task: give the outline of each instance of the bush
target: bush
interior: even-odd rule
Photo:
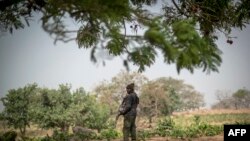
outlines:
[[[138,130],[137,134],[137,138],[139,141],[143,140],[141,141],[146,141],[146,139],[151,137],[155,135],[156,134],[152,131],[148,130]]]
[[[207,125],[204,131],[203,130],[203,135],[208,136],[212,136],[220,134],[222,131],[223,133],[223,127],[222,126],[214,125]]]
[[[188,127],[187,128],[186,135],[187,137],[191,137],[208,136],[212,136],[220,134],[223,130],[222,126],[216,125],[211,125],[204,122],[201,122],[200,117],[201,116],[194,116],[194,123],[192,124]]]
[[[69,141],[71,137],[72,136],[67,133],[55,130],[53,133],[54,134],[50,137],[51,136],[47,136],[45,137],[40,139],[38,138],[33,141]]]
[[[47,136],[43,138],[42,137],[41,141],[56,141],[51,137]]]
[[[170,118],[172,117],[168,117],[164,118],[165,119],[159,121],[157,124],[156,130],[156,134],[158,134],[160,136],[165,136],[170,135],[171,130],[173,129],[175,124],[173,120],[173,119]]]
[[[93,130],[79,126],[75,126],[74,128],[73,126],[73,130],[72,128],[74,135],[73,133],[74,138],[78,138],[78,139],[80,138],[82,140],[86,140],[95,139],[97,135],[96,134]]]
[[[9,132],[5,132],[1,137],[0,135],[0,140],[3,141],[15,141],[16,137],[17,137],[17,133],[14,131],[7,131]]]
[[[172,132],[169,132],[169,135],[176,138],[182,138],[186,137],[186,131],[184,129],[175,127],[176,128],[172,128],[174,129],[170,131]]]
[[[236,121],[235,124],[238,125],[250,125],[250,122],[248,121]]]
[[[200,116],[194,116],[193,123],[190,125],[184,128],[184,127],[175,126],[175,124],[173,120],[169,117],[167,117],[162,120],[157,124],[157,129],[156,127],[155,133],[159,135],[160,136],[171,136],[177,138],[181,137],[179,138],[189,137],[191,138],[203,136],[212,136],[220,134],[222,131],[223,133],[223,126],[215,125],[211,125],[204,122],[201,122],[201,120]]]
[[[117,138],[119,137],[119,132],[111,128],[103,130],[102,129],[101,133],[100,133],[102,138],[107,139],[107,141],[111,141],[109,140]]]

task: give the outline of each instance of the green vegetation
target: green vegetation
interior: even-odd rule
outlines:
[[[195,138],[205,136],[213,136],[221,134],[223,131],[223,124],[226,124],[221,121],[230,119],[233,121],[225,123],[228,124],[248,124],[250,123],[249,116],[250,114],[239,114],[224,116],[227,114],[222,114],[216,115],[218,114],[214,115],[204,115],[202,116],[198,115],[190,116],[174,117],[163,117],[165,118],[159,120],[156,127],[150,132],[145,132],[144,130],[143,136],[144,134],[144,138],[149,138],[149,137],[157,135],[162,136],[170,136],[176,138]],[[247,117],[244,116],[247,115]],[[245,120],[248,119],[248,121]],[[215,124],[210,124],[213,123]]]
[[[122,57],[122,63],[128,70],[130,63],[137,65],[140,72],[153,65],[159,52],[167,64],[175,64],[178,74],[182,69],[186,69],[193,73],[195,69],[202,69],[207,72],[217,71],[222,61],[220,48],[215,44],[218,38],[217,31],[224,33],[229,44],[234,43],[230,34],[233,28],[243,29],[250,21],[250,8],[248,0],[241,0],[236,2],[232,0],[188,0],[170,1],[173,3],[162,3],[161,13],[154,14],[147,8],[152,8],[160,1],[154,0],[75,0],[69,1],[47,0],[0,0],[0,31],[12,33],[14,29],[25,28],[25,22],[28,26],[35,12],[38,12],[42,23],[42,28],[57,41],[67,42],[73,40],[77,41],[79,48],[91,49],[91,61],[97,62],[98,51],[107,52],[112,57]],[[83,140],[98,139],[105,139],[109,140],[120,137],[120,132],[107,122],[116,114],[121,98],[125,94],[124,89],[126,84],[131,81],[136,83],[140,98],[141,117],[146,117],[150,124],[150,130],[139,130],[138,137],[143,140],[155,135],[179,138],[190,138],[204,136],[212,136],[222,133],[222,124],[229,123],[245,124],[249,123],[249,114],[225,114],[204,116],[200,115],[188,117],[169,117],[173,112],[199,108],[204,105],[203,96],[190,85],[186,84],[181,80],[170,78],[160,78],[150,81],[140,73],[130,73],[121,72],[109,82],[104,82],[96,87],[93,92],[87,92],[82,88],[72,90],[70,85],[66,84],[59,85],[58,89],[42,88],[35,84],[27,85],[22,88],[9,90],[1,100],[4,106],[4,110],[0,115],[0,122],[14,130],[2,133],[0,139],[6,141],[14,140],[17,136],[25,140],[55,141],[59,140],[64,141],[74,138]],[[250,107],[250,90],[240,89],[227,99],[222,98],[214,108],[233,108],[238,109]],[[53,130],[53,134],[43,137],[27,137],[27,129],[33,125],[41,129]],[[77,126],[83,127],[81,133],[71,133],[71,128]],[[77,24],[74,31],[66,26],[71,21]],[[159,119],[157,125],[153,126],[153,118]]]
[[[223,33],[227,39],[227,43],[232,44],[234,39],[230,35],[233,28],[243,29],[249,22],[250,17],[249,10],[250,8],[248,0],[241,0],[237,1],[231,0],[207,0],[203,1],[197,0],[172,0],[165,3],[160,0],[121,0],[117,1],[109,0],[73,0],[69,1],[47,0],[0,0],[0,32],[12,32],[16,29],[23,29],[27,23],[28,27],[33,17],[39,15],[42,22],[42,28],[50,35],[55,38],[55,42],[60,41],[68,42],[73,40],[77,41],[79,48],[84,48],[91,49],[91,61],[97,62],[98,51],[107,52],[113,57],[123,57],[122,62],[128,70],[130,63],[137,65],[139,71],[143,71],[154,63],[159,51],[163,55],[164,59],[167,64],[171,64],[175,63],[177,71],[180,72],[183,68],[192,72],[196,69],[202,69],[207,72],[213,71],[217,71],[222,61],[221,56],[222,53],[215,43],[218,38],[218,32]],[[156,14],[153,8],[162,10]],[[74,26],[69,26],[72,21]]]
[[[3,112],[2,114],[1,112],[1,119],[6,120],[8,125],[14,127],[15,129],[19,129],[20,133],[23,135],[25,135],[26,131],[26,127],[29,126],[30,123],[32,119],[30,112],[30,108],[31,104],[30,98],[33,94],[34,95],[37,85],[35,84],[31,85],[28,85],[23,88],[15,89],[11,89],[5,97],[1,99],[5,108]]]
[[[15,141],[16,136],[17,138],[17,133],[14,131],[8,131],[2,134],[0,134],[0,140],[3,141]]]
[[[101,138],[107,139],[107,141],[111,141],[113,139],[117,139],[115,138],[121,137],[121,133],[120,133],[116,130],[112,128],[107,129],[103,130],[100,134]]]
[[[148,138],[156,136],[166,137],[179,138],[196,138],[206,136],[213,136],[217,135],[222,134],[223,130],[223,124],[225,124],[223,121],[229,121],[225,123],[228,124],[250,124],[249,117],[250,114],[214,114],[210,115],[199,115],[185,116],[187,115],[168,117],[170,116],[163,117],[158,119],[157,125],[149,129],[142,129],[138,130],[137,135],[139,140],[146,141]],[[25,140],[36,141],[53,141],[64,140],[66,141],[70,139],[92,140],[101,140],[105,139],[108,140],[117,139],[122,137],[122,132],[117,129],[113,128],[113,126],[109,126],[107,129],[103,129],[100,133],[83,132],[79,134],[74,134],[60,131],[56,130],[53,132],[52,136],[38,137],[28,137],[24,138]],[[6,138],[16,137],[17,133],[13,131],[4,133],[0,137],[2,139],[6,139],[6,141],[11,141]]]
[[[186,84],[181,80],[177,80],[172,78],[160,78],[153,80],[149,80],[140,73],[133,73],[121,72],[111,80],[111,82],[106,81],[96,86],[93,92],[87,92],[82,88],[72,90],[70,84],[62,84],[56,89],[42,88],[35,84],[29,84],[21,88],[13,89],[9,90],[7,94],[1,100],[5,106],[3,112],[0,113],[0,136],[1,140],[8,141],[14,138],[27,141],[59,141],[78,140],[111,140],[123,137],[121,129],[122,124],[122,120],[118,120],[117,129],[115,125],[115,117],[121,98],[125,93],[124,89],[126,84],[132,81],[136,82],[136,91],[139,91],[140,102],[139,106],[140,110],[138,118],[138,139],[145,140],[148,138],[157,136],[177,138],[192,138],[204,136],[212,136],[220,134],[223,130],[223,124],[235,123],[236,124],[250,124],[250,116],[249,112],[235,113],[206,114],[180,115],[174,113],[201,107],[204,103],[203,96],[190,85]],[[237,99],[246,95],[244,90],[244,95],[237,93]],[[39,135],[34,133],[42,131],[43,129],[43,133]],[[143,122],[148,125],[141,124]]]

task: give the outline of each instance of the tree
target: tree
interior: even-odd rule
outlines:
[[[102,83],[95,87],[94,94],[95,92],[98,97],[98,101],[104,105],[109,107],[109,114],[112,115],[116,114],[118,109],[119,105],[120,98],[116,96],[114,96],[115,91],[113,85],[108,82],[102,82]]]
[[[212,108],[219,109],[234,109],[249,108],[250,106],[250,91],[244,88],[243,89],[239,89],[235,92],[234,93],[219,91],[216,93],[218,101],[218,102],[213,105]]]
[[[14,127],[15,129],[19,129],[20,132],[22,136],[24,136],[26,132],[26,127],[29,126],[32,118],[29,111],[30,107],[30,102],[31,104],[30,98],[36,91],[37,85],[35,84],[29,84],[22,88],[14,89],[9,90],[6,96],[1,99],[2,103],[3,101],[4,109],[2,113],[2,118],[8,122],[6,123],[10,126]]]
[[[151,122],[153,117],[158,116],[164,115],[168,115],[172,114],[172,112],[179,110],[186,110],[196,108],[200,108],[198,107],[204,106],[203,96],[198,92],[194,90],[194,89],[191,85],[185,84],[182,80],[178,80],[171,78],[172,77],[168,78],[163,77],[149,82],[143,86],[142,92],[140,98],[140,107],[142,114],[148,118],[150,123]]]
[[[233,100],[230,95],[230,92],[226,91],[216,91],[216,94],[215,92],[218,101],[217,103],[212,105],[212,108],[215,109],[226,109],[231,107],[231,104]]]
[[[148,82],[148,80],[145,76],[141,74],[136,72],[132,72],[130,73],[125,71],[121,71],[121,72],[111,79],[111,82],[105,81],[107,82],[103,82],[97,86],[96,87],[94,91],[98,96],[98,98],[102,104],[106,105],[109,107],[111,115],[116,114],[121,101],[126,94],[127,93],[125,87],[130,83],[135,83],[135,90],[139,96],[142,88],[142,85]]]
[[[66,132],[71,124],[72,124],[72,119],[70,116],[72,113],[69,112],[72,101],[71,91],[70,93],[71,86],[67,84],[66,85],[60,84],[58,90],[52,89],[42,88],[39,89],[39,93],[36,94],[38,95],[34,95],[33,99],[31,112],[33,116],[33,122],[37,124],[42,128],[53,128],[57,127]]]
[[[234,92],[232,96],[235,100],[233,101],[235,101],[234,104],[236,109],[241,108],[250,108],[250,91],[245,89],[241,89],[237,90],[235,93]]]
[[[151,126],[152,121],[153,117],[156,117],[162,115],[161,109],[169,108],[167,107],[166,107],[168,99],[167,94],[167,93],[163,88],[161,84],[156,82],[157,81],[149,81],[147,84],[143,85],[142,91],[140,97],[140,101],[139,108],[140,106],[140,111],[142,115],[147,117]]]
[[[176,98],[180,99],[180,103],[181,105],[177,106],[178,108],[175,110],[185,110],[198,108],[204,106],[204,102],[203,95],[197,91],[196,91],[192,85],[186,84],[185,84],[183,80],[174,79],[170,77],[167,78],[163,77],[162,78],[158,78],[156,81],[163,84],[164,89],[170,91],[169,93],[171,94],[172,92],[172,98],[176,97]]]
[[[75,91],[71,92],[71,86],[67,84],[61,84],[58,89],[39,88],[39,91],[32,98],[30,113],[32,113],[32,119],[33,123],[38,124],[42,128],[58,128],[64,132],[68,132],[70,126],[80,126],[99,130],[106,128],[107,122],[109,116],[107,108],[99,103],[95,95],[87,93],[83,88],[76,89]]]
[[[99,132],[107,127],[107,122],[110,116],[109,114],[109,110],[107,106],[98,101],[96,95],[89,93],[84,92],[83,88],[79,88],[81,89],[77,89],[73,94],[73,101],[74,101],[71,106],[71,114],[74,119],[74,124],[75,126],[79,126],[86,127],[91,129],[95,129]]]
[[[76,40],[80,48],[91,48],[91,60],[96,63],[96,52],[101,51],[107,51],[111,56],[115,57],[120,56],[124,58],[123,63],[126,68],[129,68],[129,63],[133,63],[139,67],[139,71],[143,71],[154,63],[157,55],[157,51],[161,52],[167,64],[176,63],[178,73],[183,69],[187,69],[192,72],[196,69],[200,68],[208,72],[213,71],[217,71],[221,63],[221,52],[215,43],[218,38],[216,34],[217,31],[224,33],[228,39],[227,42],[231,44],[233,43],[230,33],[233,27],[243,29],[245,25],[249,23],[250,15],[250,8],[248,0],[241,0],[236,2],[232,0],[181,0],[177,1],[173,0],[167,4],[162,2],[162,13],[155,14],[145,7],[153,7],[156,3],[162,1],[152,0],[121,0],[117,1],[107,0],[74,0],[70,1],[62,0],[63,1],[51,0],[47,1],[43,0],[2,0],[0,3],[0,27],[2,32],[8,30],[12,33],[14,29],[24,28],[24,21],[29,25],[29,20],[35,12],[41,13],[42,26],[44,30],[54,37],[56,41],[62,41],[67,42],[71,40]],[[78,23],[76,30],[65,28],[69,18]],[[134,32],[129,34],[128,28]]]
[[[166,109],[161,110],[164,112],[162,113],[168,114],[168,113],[172,114],[175,110],[176,111],[181,108],[181,102],[180,97],[177,93],[175,89],[170,89],[169,92],[168,98],[169,100],[168,101],[169,105],[168,103],[168,108]]]

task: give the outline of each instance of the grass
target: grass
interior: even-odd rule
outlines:
[[[179,128],[174,128],[180,130],[175,130],[171,133],[178,135],[184,133],[186,136],[186,131],[190,131],[190,135],[187,136],[192,136],[192,132],[195,134],[196,131],[204,128],[204,131],[207,131],[207,126],[214,125],[223,126],[223,124],[247,123],[250,124],[250,109],[245,109],[241,110],[201,110],[189,112],[181,112],[175,113],[170,117],[172,118],[174,122],[174,126]],[[142,136],[149,136],[151,131],[157,126],[157,122],[159,119],[163,119],[165,117],[158,118],[154,118],[151,126],[149,125],[148,120],[144,117],[138,117],[137,120],[137,129],[146,131],[147,132],[142,132]],[[32,137],[39,137],[48,135],[52,135],[53,131],[51,130],[43,130],[34,126],[31,126],[31,127],[27,129],[27,136]],[[0,134],[2,131],[2,133],[12,129],[7,127],[6,123],[0,121]],[[123,118],[121,117],[118,121],[117,125],[116,130],[121,133],[122,131],[123,122]],[[196,117],[198,119],[200,123],[206,123],[210,125],[208,125],[195,127],[197,126],[193,126],[199,122],[194,121]],[[194,128],[189,128],[192,127]]]
[[[175,116],[173,117],[174,121],[177,125],[178,126],[188,126],[193,123],[193,120],[195,116],[199,116],[200,117],[200,121],[203,122],[208,123],[214,125],[232,124],[236,123],[237,122],[241,122],[250,123],[250,114],[246,113],[235,113],[233,114],[223,113],[221,114],[217,114],[203,115],[199,115],[183,116]]]

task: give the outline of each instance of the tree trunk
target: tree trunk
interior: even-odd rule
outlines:
[[[152,126],[152,116],[149,116],[149,128],[153,127]]]
[[[22,137],[25,136],[26,131],[26,127],[22,128],[21,126],[19,129]]]

